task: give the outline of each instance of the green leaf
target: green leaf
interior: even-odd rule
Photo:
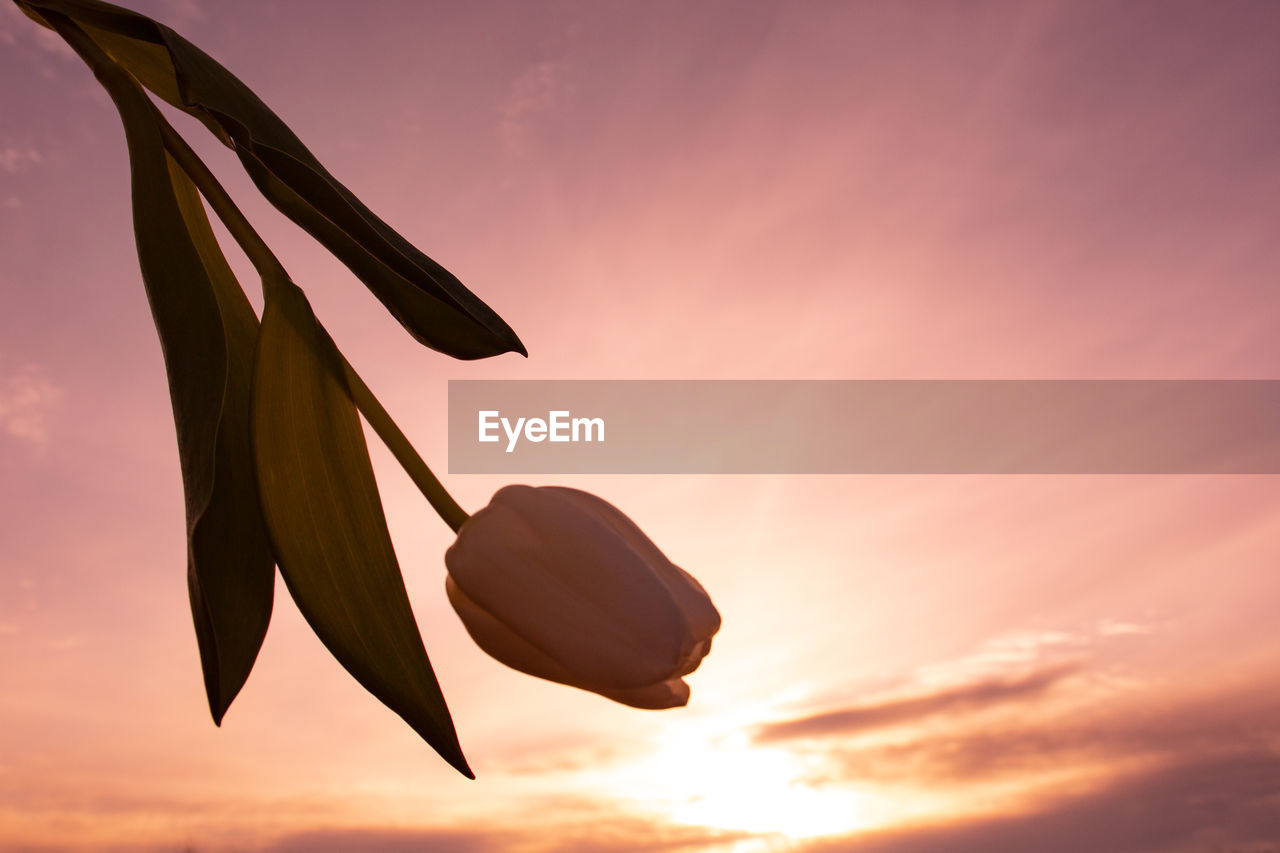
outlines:
[[[473,779],[460,748],[450,715],[419,635],[387,527],[359,417],[346,377],[342,357],[315,317],[302,291],[286,280],[268,284],[253,387],[252,435],[263,508],[283,577],[302,614],[332,654],[367,689],[398,714],[456,769]]]
[[[273,600],[275,560],[262,515],[250,444],[249,409],[254,355],[259,329],[258,319],[221,252],[196,189],[180,166],[166,156],[180,212],[207,274],[217,300],[227,351],[227,362],[221,414],[215,439],[212,488],[203,510],[190,529],[191,568],[188,583],[210,708],[218,723],[246,680],[268,629]],[[199,282],[199,275],[192,274],[189,279]]]
[[[151,103],[140,87],[124,73],[99,74],[116,104],[124,124],[130,159],[135,233],[143,279],[164,354],[176,427],[185,495],[188,536],[188,585],[209,706],[218,723],[248,677],[265,635],[272,607],[275,562],[262,516],[250,445],[249,408],[254,353],[259,321],[220,251],[194,184],[166,152]]]
[[[416,339],[428,346],[458,358],[477,359],[511,351],[527,353],[512,328],[458,280],[375,215],[325,169],[296,136],[248,87],[204,52],[167,27],[135,12],[95,0],[20,0],[37,21],[41,11],[58,12],[76,20],[97,43],[159,97],[197,117],[234,150],[259,189],[278,208],[329,249],[357,275]]]

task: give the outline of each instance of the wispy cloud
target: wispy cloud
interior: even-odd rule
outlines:
[[[12,45],[21,42],[33,44],[41,51],[66,59],[76,59],[76,54],[57,34],[45,27],[38,24],[12,4],[5,4],[0,9],[0,43]]]
[[[1026,707],[1043,699],[1077,675],[1098,683],[1114,676],[1096,662],[1127,641],[1150,634],[1151,628],[1131,622],[1107,620],[1088,630],[1018,630],[1002,633],[981,643],[973,652],[959,657],[923,664],[897,685],[837,707],[829,707],[764,724],[755,731],[756,742],[844,737],[880,729],[922,722],[935,717],[953,717],[1008,707]]]
[[[476,830],[409,830],[401,831],[371,828],[367,829],[341,829],[308,831],[281,839],[262,851],[266,853],[323,853],[353,850],[361,850],[370,853],[482,853],[504,849],[505,833]]]
[[[1239,851],[1243,853],[1277,853],[1280,849],[1280,809],[1276,809],[1277,781],[1280,777],[1280,757],[1273,750],[1204,756],[1194,754],[1083,793],[1068,794],[1027,813],[1009,817],[986,817],[943,826],[905,828],[863,837],[848,837],[799,848],[798,853],[919,853],[944,849],[950,853],[1080,853],[1211,853],[1215,851]]]
[[[389,830],[380,828],[317,830],[285,837],[262,849],[262,853],[326,853],[330,851],[362,850],[372,853],[543,853],[571,850],[577,853],[663,853],[670,851],[710,851],[730,849],[730,845],[749,837],[746,833],[721,831],[700,827],[671,826],[646,820],[624,818],[597,811],[581,823],[548,825],[540,822],[505,821],[502,827],[425,830]]]
[[[57,405],[62,395],[61,389],[43,375],[41,370],[33,366],[27,366],[6,377],[0,377],[0,432],[14,438],[39,445],[47,440],[47,428],[46,421],[50,411]]]
[[[1152,629],[1148,626],[1117,620],[1105,620],[1098,625],[1098,633],[1104,637],[1138,636],[1151,633]]]
[[[36,45],[42,50],[60,58],[69,59],[77,59],[75,52],[62,38],[52,31],[33,24],[32,36]]]
[[[39,150],[32,147],[24,147],[8,145],[0,147],[0,169],[11,174],[15,174],[23,171],[42,162],[44,157]]]
[[[14,4],[5,4],[0,10],[0,44],[12,45],[17,43],[18,39],[16,33],[26,26],[34,25]]]
[[[880,701],[768,724],[757,731],[756,740],[763,743],[791,739],[855,734],[869,730],[918,721],[929,717],[970,713],[998,705],[1027,702],[1045,693],[1078,671],[1079,663],[1065,663],[1050,666],[1013,677],[990,679],[922,695]]]
[[[531,124],[538,116],[551,110],[563,99],[567,86],[567,63],[560,60],[544,60],[529,67],[512,81],[498,108],[500,117],[499,133],[506,151],[515,154],[523,154],[527,146]]]
[[[974,810],[957,809],[944,825],[904,826],[802,847],[803,853],[912,853],[942,849],[954,853],[1011,853],[1017,851],[1127,853],[1202,853],[1219,850],[1279,853],[1280,824],[1280,688],[1259,689],[1254,679],[1172,691],[1167,684],[1137,689],[1107,701],[1073,701],[1068,697],[1024,710],[1011,695],[1008,713],[995,718],[949,718],[945,726],[922,726],[880,739],[833,741],[821,754],[826,768],[807,782],[815,787],[886,786],[892,790],[930,791],[975,802]],[[1017,803],[1006,794],[997,815],[980,805],[993,802],[991,791],[1021,790]],[[987,792],[969,798],[965,792]]]
[[[1155,709],[1140,707],[1075,709],[1021,722],[1004,719],[999,725],[926,732],[908,741],[843,750],[832,753],[848,778],[896,781],[910,780],[924,785],[948,785],[974,782],[1018,774],[1032,775],[1054,767],[1108,764],[1155,764],[1194,760],[1217,760],[1231,755],[1275,752],[1271,745],[1280,734],[1280,696],[1261,703],[1248,695],[1220,694],[1206,700],[1177,702]]]

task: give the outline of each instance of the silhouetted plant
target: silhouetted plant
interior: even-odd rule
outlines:
[[[125,129],[132,175],[134,228],[143,280],[164,354],[176,426],[186,505],[189,591],[208,702],[218,724],[251,672],[271,616],[275,565],[307,622],[341,665],[462,773],[472,777],[416,625],[389,534],[359,418],[362,413],[444,520],[473,543],[450,559],[453,572],[465,567],[464,597],[450,580],[451,601],[482,648],[518,669],[645,707],[672,707],[688,700],[681,677],[698,665],[719,625],[719,616],[699,584],[670,563],[624,515],[593,496],[549,506],[537,499],[527,508],[540,523],[584,536],[596,561],[572,565],[560,598],[486,596],[487,577],[500,570],[505,584],[523,572],[527,590],[536,591],[555,559],[579,560],[584,552],[569,547],[532,560],[501,552],[507,535],[491,509],[477,526],[450,497],[336,346],[302,293],[214,176],[154,105],[145,90],[197,118],[235,152],[261,193],[347,265],[416,340],[453,358],[473,359],[526,350],[512,329],[458,280],[379,219],[327,171],[283,122],[243,82],[178,34],[146,16],[96,0],[14,0],[28,16],[59,34],[89,66],[114,101]],[[250,260],[262,281],[265,308],[260,322],[221,251],[205,212],[202,196]],[[601,638],[576,634],[545,607],[555,605],[583,625],[622,621],[631,633],[603,664],[574,653]],[[537,665],[527,664],[526,646],[536,649]],[[625,659],[638,642],[643,647],[636,661]],[[643,600],[629,600],[628,590],[644,590]]]

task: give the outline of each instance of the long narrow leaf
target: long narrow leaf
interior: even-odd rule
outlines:
[[[18,0],[28,14],[42,23],[41,12],[61,13],[79,23],[97,43],[159,97],[201,119],[220,139],[235,149],[247,171],[266,197],[347,265],[417,340],[457,358],[471,359],[526,350],[512,329],[454,276],[383,222],[327,171],[295,135],[247,86],[204,52],[164,25],[129,10],[96,0]]]
[[[117,69],[98,73],[116,104],[125,128],[130,160],[135,234],[144,283],[165,358],[183,476],[188,533],[188,585],[209,706],[218,723],[248,677],[265,635],[273,606],[274,561],[261,512],[249,441],[249,407],[253,360],[259,321],[221,253],[194,185],[166,152],[152,106],[138,84]]]
[[[180,213],[217,299],[227,351],[227,365],[222,410],[215,445],[212,491],[203,511],[191,529],[192,570],[187,575],[207,691],[215,720],[220,720],[249,675],[268,628],[273,602],[275,561],[262,515],[250,443],[249,415],[253,362],[259,329],[258,320],[219,247],[198,194],[190,179],[170,157],[166,159]]]
[[[268,288],[253,386],[253,442],[264,512],[283,577],[302,614],[333,655],[367,689],[398,714],[454,767],[470,777],[451,719],[418,632],[386,523],[359,417],[335,346],[320,326],[300,288],[281,280]]]

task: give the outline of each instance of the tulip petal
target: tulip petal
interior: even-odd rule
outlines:
[[[368,690],[399,715],[454,767],[471,778],[446,705],[421,641],[387,527],[357,410],[347,383],[341,356],[315,317],[302,291],[288,281],[268,282],[253,388],[253,442],[264,513],[282,574],[290,592],[311,627],[338,661]]]
[[[687,683],[678,677],[657,684],[642,688],[620,689],[606,689],[597,691],[605,697],[629,706],[647,710],[663,710],[687,705],[690,695],[690,689]]]
[[[590,684],[621,688],[642,687],[670,678],[687,660],[690,642],[687,622],[664,582],[618,533],[556,489],[508,486],[496,493],[490,503],[462,526],[457,540],[446,553],[446,565],[456,584],[477,604],[531,644]]]
[[[236,152],[260,191],[277,207],[345,263],[418,341],[459,359],[477,359],[512,351],[525,354],[525,348],[511,328],[454,276],[387,225],[327,171],[295,135],[246,85],[206,54],[164,25],[130,10],[95,0],[18,0],[21,8],[39,22],[48,25],[41,15],[46,12],[63,14],[80,24],[99,45],[157,96],[200,119],[215,135]]]
[[[529,643],[469,598],[457,585],[451,576],[445,576],[446,595],[472,638],[481,649],[505,665],[532,676],[589,690],[594,689],[581,683],[563,666]]]
[[[641,555],[648,566],[661,578],[686,620],[692,637],[699,640],[706,639],[708,648],[710,639],[721,627],[721,618],[705,589],[693,576],[671,562],[650,538],[624,513],[608,502],[591,493],[571,488],[550,486],[541,488],[581,507],[584,512],[591,513],[610,526],[637,553]],[[694,653],[691,648],[685,651],[687,655]],[[704,651],[695,661],[706,655]]]
[[[129,75],[104,73],[101,79],[114,100],[124,125],[130,158],[135,234],[143,280],[165,358],[183,478],[188,536],[188,585],[207,698],[213,718],[219,723],[251,671],[267,629],[272,608],[275,562],[262,518],[249,443],[249,396],[258,320],[220,250],[194,184],[167,154],[148,98]],[[58,27],[74,26],[64,19],[56,19]]]
[[[513,631],[466,596],[451,577],[446,577],[446,594],[469,634],[481,649],[505,665],[532,676],[593,692],[626,705],[644,709],[657,710],[683,706],[687,704],[690,693],[688,685],[678,677],[647,686],[627,688],[605,687],[584,682]]]

